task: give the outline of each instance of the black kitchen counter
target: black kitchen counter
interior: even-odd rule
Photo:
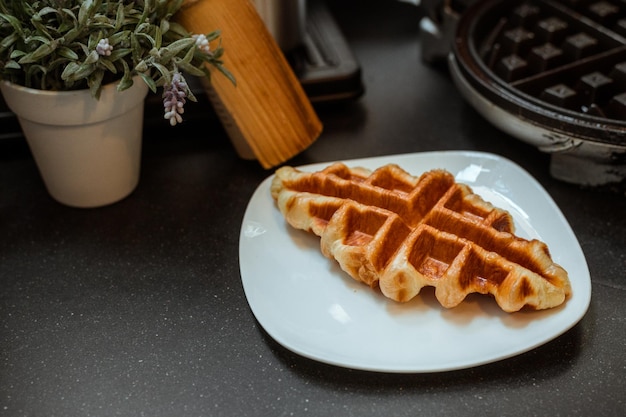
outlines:
[[[273,172],[238,157],[206,102],[206,119],[194,117],[175,129],[152,121],[146,127],[140,184],[133,194],[117,204],[97,209],[72,209],[56,203],[48,195],[23,139],[0,140],[0,416],[384,416],[442,415],[519,416],[523,415],[602,416],[625,415],[626,403],[626,198],[623,193],[589,189],[555,180],[549,175],[549,156],[501,132],[478,115],[459,95],[444,68],[422,63],[419,27],[420,9],[408,4],[387,0],[341,0],[330,7],[361,67],[365,94],[356,100],[317,107],[325,128],[321,137],[306,151],[289,161],[290,165],[435,150],[475,150],[499,154],[522,166],[546,189],[567,218],[585,254],[593,282],[590,310],[576,326],[551,342],[516,357],[465,370],[420,374],[389,374],[346,369],[306,359],[280,346],[260,327],[247,303],[240,278],[238,252],[240,226],[248,201],[259,183]]]

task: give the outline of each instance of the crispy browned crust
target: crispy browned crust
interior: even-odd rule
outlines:
[[[385,296],[400,302],[408,301],[417,295],[424,286],[434,286],[437,300],[447,309],[456,306],[470,293],[491,294],[503,311],[512,312],[522,309],[545,309],[561,305],[572,293],[567,272],[552,260],[546,244],[537,240],[526,240],[515,235],[513,221],[509,213],[485,201],[466,185],[457,183],[449,172],[435,169],[415,178],[393,163],[372,171],[361,168],[351,168],[336,162],[322,171],[312,173],[302,172],[292,167],[283,167],[277,170],[271,186],[271,193],[289,224],[296,228],[309,231],[321,237],[321,250],[325,256],[336,259],[343,270],[355,279],[373,287],[378,287]]]

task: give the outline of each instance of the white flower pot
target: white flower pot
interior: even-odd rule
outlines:
[[[55,92],[27,88],[4,81],[0,82],[0,89],[9,108],[16,114],[46,187],[51,196],[59,202],[69,206],[86,208],[104,206],[118,201],[129,195],[137,186],[140,172],[144,101],[148,91],[147,85],[137,76],[132,87],[122,92],[116,90],[116,83],[104,86],[99,100],[94,99],[87,90]]]

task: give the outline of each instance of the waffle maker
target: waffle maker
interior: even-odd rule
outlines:
[[[480,0],[476,1],[422,1],[426,13],[419,26],[423,39],[423,59],[430,63],[446,60],[453,81],[464,98],[484,117],[501,130],[550,154],[550,173],[556,179],[586,186],[622,189],[626,181],[626,1],[570,0]]]

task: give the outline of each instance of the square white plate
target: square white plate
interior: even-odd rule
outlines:
[[[590,275],[581,247],[562,213],[548,194],[527,172],[509,160],[489,153],[453,151],[408,154],[344,161],[349,166],[360,166],[373,169],[388,163],[396,163],[414,176],[435,168],[443,168],[455,175],[457,181],[465,183],[486,200],[510,212],[515,222],[516,234],[527,239],[536,238],[547,243],[554,261],[569,272],[573,295],[564,305],[548,310],[504,313],[491,297],[472,293],[457,307],[448,310],[439,305],[431,288],[425,288],[409,303],[398,303],[354,280],[341,270],[336,262],[321,255],[318,236],[292,228],[285,221],[270,194],[271,176],[261,183],[251,198],[243,220],[240,237],[240,269],[244,291],[253,314],[269,335],[286,348],[300,355],[326,363],[349,368],[385,372],[411,373],[447,371],[475,366],[507,358],[530,350],[559,336],[575,325],[587,312],[591,295]],[[331,162],[297,167],[303,170],[316,171],[328,166]]]

